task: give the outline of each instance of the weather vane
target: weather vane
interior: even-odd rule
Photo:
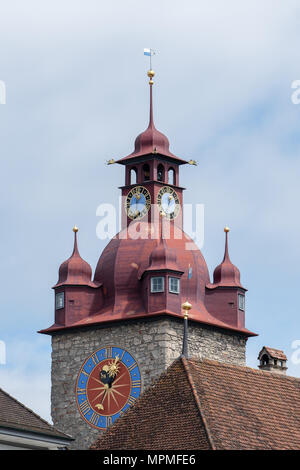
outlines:
[[[149,48],[144,48],[144,54],[145,56],[149,56],[150,60],[150,70],[152,70],[152,56],[155,55],[155,51],[153,49]]]

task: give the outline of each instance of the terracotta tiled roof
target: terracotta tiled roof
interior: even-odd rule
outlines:
[[[189,360],[183,358],[175,361],[156,383],[141,396],[136,405],[132,408],[101,437],[95,442],[92,448],[103,449],[145,449],[149,450],[170,449],[300,449],[300,379],[258,370],[211,361]]]
[[[112,426],[91,448],[95,449],[145,449],[149,450],[188,449],[209,449],[210,445],[199,415],[199,411],[182,362],[179,360],[174,362],[166,372],[162,374],[158,382],[141,396],[134,407],[129,409],[127,413]]]
[[[0,388],[0,428],[6,428],[37,433],[57,438],[61,438],[65,440],[73,440],[71,437],[59,431],[28,408],[26,407],[6,392]]]

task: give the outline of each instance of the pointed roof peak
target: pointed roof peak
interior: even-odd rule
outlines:
[[[150,78],[149,83],[150,98],[149,105],[149,123],[147,129],[137,136],[135,140],[135,147],[133,152],[129,155],[117,161],[117,163],[124,164],[128,160],[138,157],[151,154],[157,154],[171,158],[177,161],[178,164],[184,164],[188,163],[188,162],[176,156],[170,152],[169,147],[169,140],[164,134],[157,130],[154,124],[153,97],[152,87],[154,83],[153,78],[155,73],[151,68],[147,73],[148,77]]]
[[[224,229],[225,235],[225,250],[224,254],[223,263],[224,261],[228,261],[230,262],[228,247],[228,234],[230,230],[229,227],[226,226]]]
[[[75,225],[72,230],[73,230],[74,234],[74,246],[73,251],[71,257],[75,255],[80,256],[78,248],[77,235],[79,229],[78,229],[76,225]]]
[[[228,234],[230,230],[227,226],[224,228],[225,236],[225,250],[223,259],[222,263],[215,268],[213,276],[214,287],[220,286],[227,287],[239,287],[243,288],[240,282],[240,272],[238,268],[231,262],[229,255],[229,251]]]
[[[145,271],[168,270],[183,273],[178,266],[177,262],[177,258],[176,251],[168,245],[167,240],[165,228],[165,214],[162,210],[161,215],[160,233],[160,237],[155,247],[151,253],[149,259],[149,266]]]
[[[87,285],[94,286],[94,284],[91,280],[92,273],[92,269],[90,265],[80,256],[78,248],[78,244],[77,237],[78,229],[75,225],[72,229],[74,233],[74,245],[72,255],[65,261],[60,265],[59,272],[59,278],[57,284],[53,287],[58,287],[64,285]]]

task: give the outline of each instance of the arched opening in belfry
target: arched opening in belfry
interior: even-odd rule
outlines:
[[[150,179],[150,168],[148,164],[144,164],[143,167],[143,181],[149,181]]]
[[[161,182],[164,182],[165,177],[164,179],[165,171],[164,166],[161,164],[159,164],[157,168],[157,180]]]
[[[130,171],[130,184],[136,184],[137,182],[137,170],[136,168],[132,168]]]
[[[168,173],[168,183],[174,185],[175,185],[175,170],[173,168],[169,168]]]

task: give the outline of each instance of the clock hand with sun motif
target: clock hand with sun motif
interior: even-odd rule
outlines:
[[[104,410],[103,402],[110,390],[113,382],[117,375],[119,370],[119,366],[118,364],[119,358],[120,357],[116,356],[115,360],[112,362],[106,365],[104,365],[100,372],[100,379],[101,381],[104,385],[104,392],[103,397],[101,403],[95,405],[95,407],[99,410]]]

